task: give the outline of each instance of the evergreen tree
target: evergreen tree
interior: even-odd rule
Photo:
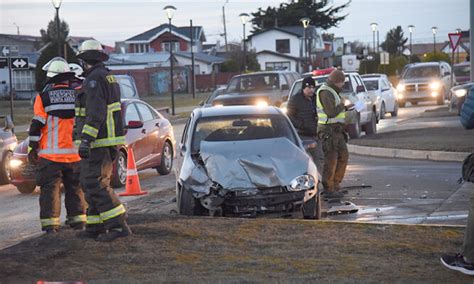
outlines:
[[[325,29],[337,26],[348,14],[340,16],[336,15],[349,6],[351,0],[342,5],[334,7],[333,5],[328,6],[329,0],[301,0],[299,1],[292,1],[289,3],[281,3],[278,8],[268,6],[266,10],[259,8],[257,12],[251,13],[252,16],[253,32],[257,32],[261,30],[277,26],[301,26],[300,19],[304,17],[307,17],[311,19],[311,25]]]
[[[385,41],[381,44],[382,49],[387,52],[391,54],[391,55],[398,56],[402,55],[402,53],[408,40],[408,38],[404,37],[404,34],[402,29],[401,26],[397,26],[397,27],[392,29],[387,33]]]

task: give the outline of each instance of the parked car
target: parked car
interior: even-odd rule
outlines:
[[[357,138],[361,136],[362,129],[367,134],[372,134],[376,133],[377,113],[376,105],[373,103],[368,94],[365,86],[359,74],[354,72],[345,72],[346,82],[340,95],[346,100],[346,104],[352,103],[354,104],[358,101],[364,102],[365,108],[360,111],[352,110],[346,113],[348,123],[346,124],[346,128],[351,138]],[[295,81],[290,91],[290,97],[301,92],[303,78],[299,80]],[[329,75],[322,75],[318,76],[313,76],[317,84],[317,88],[326,81]],[[287,101],[281,105],[282,109],[286,109]]]
[[[0,122],[2,119],[4,123],[4,127],[0,129],[0,185],[9,184],[10,182],[10,161],[13,154],[14,149],[17,145],[17,139],[13,131],[14,126],[10,116],[0,115]]]
[[[237,75],[231,78],[224,92],[213,100],[213,105],[251,105],[256,103],[256,101],[264,101],[269,105],[281,106],[279,105],[288,98],[289,88],[293,83],[293,82],[301,77],[298,73],[289,71],[265,71],[263,72],[259,72]]]
[[[463,85],[470,82],[470,62],[468,61],[466,62],[459,63],[453,65],[453,70],[456,80],[456,84],[459,85]]]
[[[474,83],[466,83],[468,84],[459,85],[452,88],[451,91],[452,94],[450,98],[449,105],[449,111],[452,112],[456,112],[458,116],[459,115],[460,115],[461,110],[466,98],[466,97],[469,93],[474,85]]]
[[[216,97],[224,93],[226,87],[221,87],[217,88],[204,100],[199,103],[199,106],[202,107],[208,107],[213,106],[213,102]]]
[[[126,134],[125,133],[126,144],[120,147],[117,157],[114,162],[113,172],[111,181],[112,187],[120,187],[125,185],[127,168],[127,148],[132,147],[134,154],[137,170],[142,170],[151,168],[155,168],[160,174],[165,175],[170,174],[173,164],[173,160],[175,152],[175,142],[173,128],[167,119],[150,105],[140,100],[132,99],[122,99],[121,104]],[[28,166],[27,156],[29,140],[25,139],[15,148],[11,162],[11,183],[14,184],[21,193],[29,193],[33,192],[36,186],[33,176],[25,174],[25,168],[28,172]]]
[[[397,86],[399,105],[400,107],[404,107],[407,101],[414,105],[421,101],[427,101],[434,100],[438,105],[442,105],[449,96],[451,87],[453,86],[453,82],[451,80],[451,68],[449,64],[441,61],[442,62],[427,62],[407,64],[404,68],[399,84]]]
[[[396,90],[391,83],[388,78],[385,74],[366,74],[361,76],[362,79],[368,91],[369,96],[375,104],[378,111],[378,118],[384,120],[386,113],[390,113],[392,117],[398,116],[398,100],[396,94]]]
[[[311,158],[306,153],[303,145],[289,119],[277,107],[239,106],[222,107],[198,108],[192,112],[185,126],[176,163],[176,193],[179,213],[183,215],[193,215],[254,216],[261,213],[278,212],[294,212],[301,208],[304,218],[320,219],[321,202],[317,187],[318,179],[317,169]]]

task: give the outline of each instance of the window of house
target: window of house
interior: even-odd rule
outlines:
[[[280,53],[290,53],[290,43],[289,39],[279,39],[281,40],[276,40],[276,51]]]
[[[34,90],[34,71],[32,70],[17,70],[13,72],[12,78],[12,82],[13,86],[16,91],[29,91]]]
[[[194,65],[194,74],[200,74],[200,65]],[[191,72],[192,68],[192,65],[185,65],[185,67],[187,67]]]
[[[162,50],[165,51],[169,52],[170,50],[170,44],[172,47],[172,51],[174,52],[179,51],[179,42],[163,42],[162,45]]]
[[[266,62],[265,65],[265,70],[291,70],[291,65],[290,61],[286,61],[284,62]]]

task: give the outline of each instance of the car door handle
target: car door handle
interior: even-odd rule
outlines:
[[[142,129],[141,132],[141,133],[146,134],[146,129]]]

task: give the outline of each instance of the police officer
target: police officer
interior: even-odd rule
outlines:
[[[345,131],[345,124],[346,110],[353,105],[345,106],[344,100],[339,94],[342,90],[345,83],[345,74],[341,71],[335,68],[330,74],[326,82],[317,90],[317,111],[319,119],[318,122],[318,137],[322,143],[325,160],[322,176],[322,182],[324,189],[325,198],[329,199],[340,198],[344,196],[341,190],[340,184],[344,177],[349,155],[346,144],[348,137]]]
[[[94,238],[99,241],[112,241],[119,237],[127,236],[132,233],[126,222],[127,215],[126,210],[110,186],[110,181],[113,165],[113,161],[117,153],[117,145],[125,143],[122,121],[119,86],[115,77],[109,73],[103,62],[108,60],[108,55],[104,52],[100,43],[95,40],[86,40],[81,44],[77,57],[83,62],[85,79],[82,85],[82,91],[76,98],[76,112],[75,139],[79,144],[79,154],[81,158],[81,181],[89,207],[87,213],[87,223],[86,230],[78,234],[78,237]]]
[[[315,91],[316,85],[314,79],[311,77],[304,77],[302,84],[302,90],[301,92],[290,97],[287,107],[287,114],[295,128],[296,128],[302,141],[312,143],[307,150],[311,156],[319,171],[323,171],[324,157],[322,149],[322,144],[318,142],[317,133],[318,118],[317,116],[315,98]]]
[[[42,230],[50,234],[56,233],[60,226],[61,195],[60,186],[62,182],[65,190],[65,204],[67,212],[67,224],[76,229],[83,229],[86,219],[86,205],[83,192],[79,182],[79,156],[73,142],[72,135],[74,120],[74,110],[75,92],[70,86],[68,80],[74,76],[70,71],[67,62],[62,58],[56,57],[43,66],[43,70],[47,71],[47,78],[46,85],[41,93],[36,96],[34,106],[34,116],[31,123],[29,133],[29,149],[28,159],[31,164],[37,164],[36,182],[41,187],[40,194],[40,217]]]

